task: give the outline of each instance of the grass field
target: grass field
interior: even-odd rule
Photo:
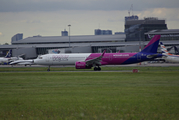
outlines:
[[[49,120],[49,119],[56,120],[122,120],[173,120],[179,120],[179,67],[139,67],[139,73],[125,72],[117,72],[121,70],[132,70],[134,67],[116,67],[112,68],[104,67],[102,70],[108,69],[117,71],[111,72],[83,72],[79,71],[75,72],[59,72],[61,68],[53,68],[50,70],[58,72],[43,72],[44,68],[0,68],[0,119],[7,120],[17,119],[19,120],[23,119],[34,120],[38,119]],[[75,68],[62,68],[66,71],[74,69]],[[11,72],[15,70],[19,72]],[[40,72],[32,72],[36,70]],[[25,71],[33,71],[31,72],[23,72]]]

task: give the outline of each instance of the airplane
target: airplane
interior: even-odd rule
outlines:
[[[8,64],[14,61],[21,60],[22,60],[24,59],[20,57],[24,55],[23,54],[18,56],[19,57],[11,57],[12,55],[12,50],[9,50],[6,55],[5,57],[0,57],[0,63],[3,64]]]
[[[155,58],[162,57],[162,54],[158,54],[157,52],[158,44],[159,46],[160,35],[155,35],[152,39],[145,47],[141,52],[135,53],[105,53],[106,51],[105,49],[103,53],[79,53],[61,54],[47,54],[39,56],[35,59],[31,60],[28,61],[34,64],[41,65],[47,65],[48,67],[47,71],[50,71],[50,66],[57,65],[75,65],[75,68],[78,69],[90,69],[93,67],[94,67],[94,71],[99,71],[101,70],[100,66],[105,65],[117,65],[130,64],[153,60]]]
[[[166,62],[170,62],[177,63],[179,62],[179,55],[175,55],[168,52],[166,48],[163,44],[164,43],[160,42],[161,50],[163,55],[162,59]]]
[[[177,47],[176,46],[172,46],[172,47],[166,49],[169,51],[173,48],[174,48],[175,54],[175,55],[179,55],[179,51]]]
[[[27,60],[22,59],[18,60],[10,62],[10,65],[15,65],[17,64],[22,65],[26,65],[24,66],[29,65],[30,65],[30,66],[34,64],[33,61],[34,60]]]
[[[12,50],[9,50],[6,55],[5,57],[0,57],[0,63],[3,64],[8,64],[11,60]]]

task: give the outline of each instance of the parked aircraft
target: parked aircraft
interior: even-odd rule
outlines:
[[[163,58],[165,62],[169,62],[178,63],[179,61],[179,55],[175,55],[168,52],[166,48],[163,44],[164,43],[160,42],[161,50],[163,55],[162,60]]]
[[[24,59],[20,57],[24,55],[23,54],[18,56],[19,57],[11,57],[12,55],[12,50],[9,50],[6,56],[5,57],[1,57],[0,59],[0,63],[3,64],[9,64],[11,62],[19,60],[23,60]]]
[[[12,52],[12,50],[9,50],[5,57],[0,57],[0,63],[2,64],[6,63],[7,64],[12,60],[10,59]]]
[[[176,46],[172,46],[172,47],[166,49],[169,51],[173,48],[174,48],[175,54],[175,55],[179,55],[179,51],[177,47]]]
[[[50,66],[55,65],[75,65],[76,69],[91,69],[93,66],[95,71],[99,71],[101,70],[100,66],[105,65],[117,65],[130,64],[153,60],[153,59],[158,57],[162,57],[162,54],[158,54],[157,51],[158,46],[160,38],[160,35],[155,35],[153,38],[141,52],[135,53],[106,53],[105,54],[106,50],[101,54],[102,53],[80,53],[62,54],[47,54],[39,56],[38,58],[33,60],[29,60],[29,62],[39,65],[45,65],[49,66],[47,70],[50,71]],[[12,64],[15,64],[16,60],[15,62]]]
[[[17,64],[22,65],[26,65],[24,66],[29,65],[33,65],[35,63],[33,61],[35,60],[30,59],[32,60],[28,60],[20,59],[21,60],[17,60],[10,63],[10,65],[15,65]]]

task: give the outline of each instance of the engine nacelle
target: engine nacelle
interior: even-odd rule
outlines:
[[[76,69],[91,69],[92,66],[88,66],[87,67],[86,62],[76,62],[75,65]]]

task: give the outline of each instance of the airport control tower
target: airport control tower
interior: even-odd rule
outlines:
[[[138,16],[131,15],[133,16],[131,16],[125,17],[125,31],[124,29],[126,36],[126,41],[140,41],[138,40],[145,41],[146,39],[144,34],[150,31],[155,30],[163,30],[167,29],[167,25],[165,24],[165,20],[159,20],[159,19],[155,17],[151,17],[145,18],[141,20],[140,21]]]

